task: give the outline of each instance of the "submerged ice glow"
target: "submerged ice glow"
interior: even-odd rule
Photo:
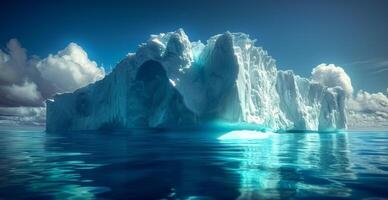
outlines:
[[[257,140],[264,139],[268,138],[271,134],[275,134],[272,132],[265,132],[249,130],[235,130],[237,131],[232,131],[225,134],[217,138],[220,140]]]
[[[248,35],[241,33],[225,33],[211,37],[206,44],[199,42],[190,42],[188,37],[182,29],[174,32],[152,36],[146,43],[141,45],[135,54],[130,54],[118,64],[114,70],[102,80],[71,93],[56,96],[53,101],[47,101],[47,131],[68,130],[84,130],[162,127],[174,128],[179,127],[195,127],[207,122],[216,120],[234,123],[246,123],[257,124],[275,130],[315,130],[328,131],[346,128],[345,106],[344,108],[345,95],[344,91],[338,87],[329,88],[305,78],[301,78],[290,71],[277,70],[275,60],[271,58],[263,48],[254,46],[255,40],[250,39]]]

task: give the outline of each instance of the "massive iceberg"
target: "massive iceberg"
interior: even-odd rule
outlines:
[[[255,46],[255,40],[250,39],[247,34],[229,32],[211,37],[206,44],[199,42],[190,42],[188,37],[181,28],[175,32],[164,33],[157,35],[152,35],[146,43],[140,45],[136,53],[128,54],[104,79],[79,89],[74,92],[56,95],[53,100],[47,100],[47,131],[117,129],[146,128],[177,128],[196,127],[216,121],[237,124],[253,124],[279,131],[284,130],[309,130],[330,131],[342,129],[346,129],[345,102],[345,93],[341,87],[326,87],[309,79],[298,76],[291,71],[282,71],[277,69],[275,61],[263,48]]]

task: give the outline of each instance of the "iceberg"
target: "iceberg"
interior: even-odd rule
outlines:
[[[191,42],[183,30],[179,28],[176,32],[163,33],[151,36],[147,42],[140,45],[136,53],[130,53],[103,79],[70,93],[58,94],[51,100],[47,100],[47,116],[46,127],[47,131],[85,130],[147,128],[178,128],[197,127],[215,121],[220,121],[230,123],[245,123],[263,126],[275,131],[292,130],[303,130],[332,131],[346,128],[345,101],[346,94],[341,87],[326,87],[307,78],[303,78],[290,71],[283,71],[277,69],[275,60],[261,47],[255,46],[255,40],[250,39],[248,34],[240,33],[232,33],[228,32],[211,37],[205,44],[200,41]]]

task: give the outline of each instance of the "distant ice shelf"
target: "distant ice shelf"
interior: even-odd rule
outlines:
[[[140,45],[136,53],[128,54],[104,79],[79,89],[72,93],[56,95],[53,100],[47,101],[47,118],[46,127],[47,131],[83,130],[147,128],[163,127],[167,128],[190,127],[196,127],[202,124],[214,121],[223,121],[229,123],[242,123],[255,124],[266,127],[272,130],[309,130],[330,131],[342,129],[346,129],[345,102],[345,94],[342,88],[338,87],[329,88],[305,78],[296,75],[291,71],[282,71],[277,69],[275,60],[262,48],[255,46],[255,40],[250,39],[248,35],[243,33],[232,33],[228,32],[211,37],[205,44],[201,42],[190,42],[188,36],[180,29],[174,32],[152,35],[146,43]]]

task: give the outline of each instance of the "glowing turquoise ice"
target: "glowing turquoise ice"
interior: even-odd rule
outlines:
[[[220,140],[257,140],[266,139],[275,133],[267,131],[261,132],[263,131],[245,130],[235,130],[237,131],[232,131],[227,133],[223,135],[218,138]]]

